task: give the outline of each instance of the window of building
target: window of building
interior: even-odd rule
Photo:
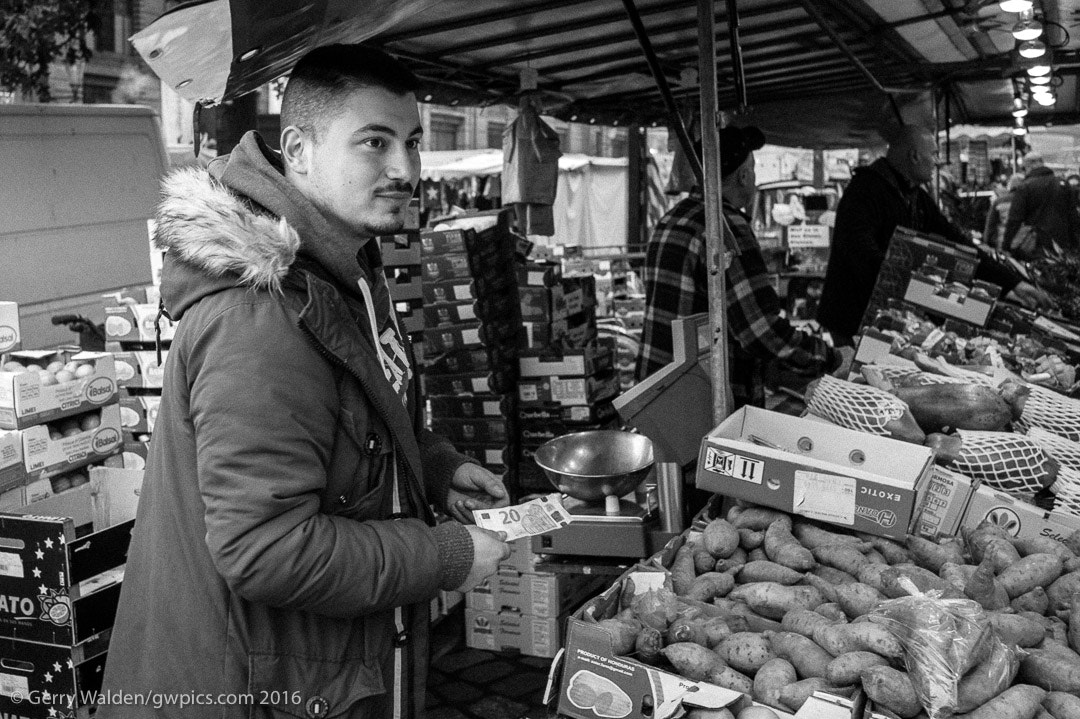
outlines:
[[[82,95],[82,102],[86,104],[108,104],[113,102],[113,93],[116,88],[117,80],[108,76],[94,75],[88,73],[83,76]]]
[[[431,150],[459,150],[458,138],[460,130],[463,124],[463,118],[454,116],[437,114],[432,113],[430,121],[429,133],[431,137]]]
[[[126,2],[122,3],[117,0],[99,0],[94,11],[98,21],[95,25],[91,47],[94,51],[131,55],[133,51],[126,39],[134,33],[135,27],[131,14],[132,10],[132,4]]]
[[[505,123],[495,122],[488,122],[486,126],[487,142],[487,147],[492,148],[501,149],[503,145],[503,135],[505,128]]]

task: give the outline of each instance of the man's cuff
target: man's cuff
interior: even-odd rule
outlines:
[[[456,521],[448,521],[440,524],[433,528],[441,567],[440,588],[447,591],[454,590],[465,582],[473,563],[474,549],[471,536],[465,526]]]

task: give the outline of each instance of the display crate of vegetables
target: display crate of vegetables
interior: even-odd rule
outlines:
[[[733,507],[724,518],[710,517],[702,530],[694,526],[648,563],[623,575],[609,590],[589,602],[570,621],[569,653],[575,630],[594,637],[603,629],[619,664],[641,666],[746,695],[781,717],[800,710],[814,693],[868,698],[866,709],[884,717],[943,719],[954,716],[975,719],[1076,719],[1080,713],[1080,556],[1080,531],[1060,542],[1046,537],[1013,538],[990,522],[938,543],[909,535],[904,541],[848,532],[769,508]],[[660,704],[661,696],[629,694],[614,672],[607,677],[613,685],[581,682],[583,668],[568,676],[563,666],[558,710],[574,707],[570,717],[627,716],[623,693]],[[686,706],[689,717],[741,717],[748,707],[737,702],[719,707]],[[593,667],[611,663],[597,655]]]

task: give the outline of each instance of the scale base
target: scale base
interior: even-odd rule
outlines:
[[[564,507],[573,520],[565,527],[532,538],[532,549],[534,553],[564,555],[606,557],[644,558],[650,555],[649,531],[658,528],[658,522],[641,505],[625,500],[620,501],[620,510],[618,514],[607,514],[604,507],[564,496]]]

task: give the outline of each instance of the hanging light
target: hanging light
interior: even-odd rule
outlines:
[[[1028,109],[1025,103],[1020,97],[1016,97],[1013,102],[1012,111],[1012,115],[1017,118],[1024,118],[1028,113]]]
[[[1032,9],[1033,5],[1033,0],[1000,0],[1000,9],[1006,12],[1021,13]]]
[[[1012,32],[1015,39],[1021,41],[1033,40],[1039,37],[1043,31],[1043,25],[1037,20],[1033,18],[1033,14],[1030,10],[1022,13],[1020,21],[1013,27]]]
[[[1035,85],[1031,88],[1031,92],[1033,96],[1050,93],[1051,89],[1049,85]]]
[[[1023,57],[1031,59],[1041,57],[1046,54],[1046,47],[1045,43],[1039,40],[1029,40],[1021,43],[1018,49],[1019,54]]]
[[[1052,77],[1051,75],[1043,75],[1041,76],[1029,77],[1028,81],[1031,85],[1035,87],[1044,86],[1050,84]]]
[[[1048,65],[1034,65],[1027,68],[1027,74],[1032,77],[1038,77],[1048,75],[1051,71],[1051,67]]]
[[[1056,96],[1051,92],[1046,92],[1044,93],[1040,93],[1034,96],[1035,101],[1044,106],[1053,106],[1056,102]]]
[[[1021,117],[1016,117],[1014,121],[1014,126],[1012,129],[1012,133],[1015,135],[1023,135],[1027,133],[1027,128],[1026,128],[1024,119]]]

